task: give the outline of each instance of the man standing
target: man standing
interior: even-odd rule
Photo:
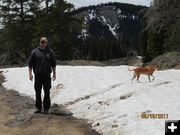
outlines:
[[[34,89],[35,89],[36,97],[36,101],[35,103],[36,109],[35,113],[41,113],[42,109],[41,90],[43,86],[44,94],[43,105],[44,113],[48,113],[48,112],[50,108],[50,98],[51,80],[51,72],[53,72],[53,77],[52,75],[53,82],[56,78],[56,62],[53,51],[49,49],[47,45],[48,41],[46,37],[42,37],[40,40],[40,44],[38,48],[33,49],[29,58],[28,66],[29,68],[29,78],[32,82],[33,78],[32,71],[33,70],[35,78]]]

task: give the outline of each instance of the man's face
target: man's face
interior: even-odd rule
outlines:
[[[40,46],[43,50],[44,49],[47,47],[47,41],[43,40],[41,41],[40,42]]]

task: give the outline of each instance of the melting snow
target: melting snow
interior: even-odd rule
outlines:
[[[51,97],[52,103],[62,104],[66,105],[68,109],[72,111],[75,117],[86,119],[91,123],[94,129],[95,129],[104,135],[117,135],[121,134],[126,135],[164,135],[164,129],[165,119],[178,120],[180,119],[180,97],[179,99],[180,91],[180,70],[174,70],[156,71],[154,75],[157,78],[149,84],[147,76],[141,76],[140,79],[141,83],[136,83],[138,82],[131,83],[132,72],[128,71],[128,66],[105,67],[81,66],[57,66],[57,80],[52,83]],[[23,94],[25,94],[34,98],[33,82],[28,80],[28,68],[12,68],[2,69],[7,81],[2,84],[7,88],[16,90]],[[144,119],[140,116],[144,113],[149,114],[168,114],[168,118],[162,119],[154,118]]]

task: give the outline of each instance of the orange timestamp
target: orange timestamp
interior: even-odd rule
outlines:
[[[158,114],[154,113],[148,113],[144,112],[141,114],[141,118],[144,119],[168,119],[169,115],[164,113],[156,113]]]

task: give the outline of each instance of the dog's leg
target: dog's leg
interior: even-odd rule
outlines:
[[[140,83],[139,79],[140,75],[137,75],[137,81]]]
[[[150,75],[148,75],[149,82],[151,82]]]
[[[133,74],[133,78],[131,80],[131,84],[136,77],[136,74]]]
[[[155,76],[151,75],[153,78],[152,80],[156,79],[155,78]]]

